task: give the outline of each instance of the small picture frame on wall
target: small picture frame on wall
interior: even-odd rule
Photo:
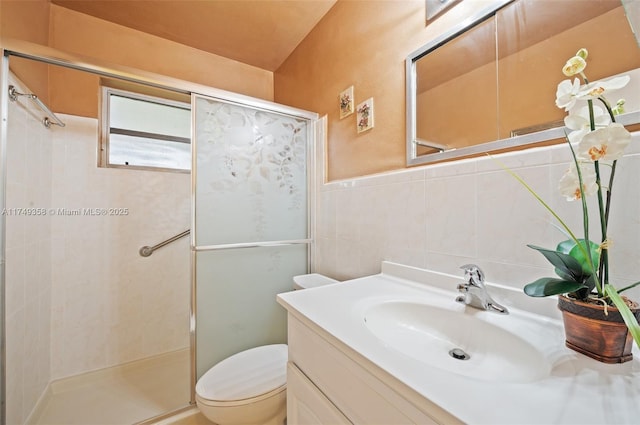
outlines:
[[[369,130],[374,127],[374,108],[373,97],[372,97],[364,101],[359,104],[356,109],[357,113],[357,132],[360,133]]]
[[[350,115],[354,112],[354,87],[350,85],[350,87],[341,92],[339,97],[340,109],[340,119],[344,118]]]

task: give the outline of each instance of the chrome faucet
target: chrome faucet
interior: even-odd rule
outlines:
[[[484,274],[480,268],[476,265],[468,264],[461,267],[465,272],[465,282],[458,285],[457,290],[464,295],[457,296],[456,301],[463,303],[482,310],[492,311],[503,314],[508,314],[508,309],[494,301],[487,291],[484,281]]]

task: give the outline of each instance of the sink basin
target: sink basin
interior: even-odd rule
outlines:
[[[389,301],[373,305],[364,311],[364,319],[366,328],[392,349],[423,363],[458,374],[480,380],[502,382],[531,382],[549,375],[552,365],[535,346],[525,340],[516,330],[525,330],[527,326],[522,318],[500,315],[467,308],[463,310],[441,308],[433,305],[403,301]],[[500,322],[500,326],[487,321]]]

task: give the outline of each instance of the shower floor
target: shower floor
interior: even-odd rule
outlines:
[[[37,418],[30,423],[37,425],[129,425],[187,405],[190,397],[190,359],[189,348],[94,372],[84,374],[53,382],[50,387],[50,394]]]

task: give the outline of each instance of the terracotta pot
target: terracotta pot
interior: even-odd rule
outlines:
[[[558,307],[562,312],[565,330],[566,346],[576,351],[605,363],[622,363],[632,360],[633,356],[631,352],[633,344],[633,340],[617,308],[610,306],[606,307],[608,314],[605,315],[603,305],[582,302],[563,296],[558,297]],[[635,302],[635,306],[630,309],[640,321],[640,306]]]

